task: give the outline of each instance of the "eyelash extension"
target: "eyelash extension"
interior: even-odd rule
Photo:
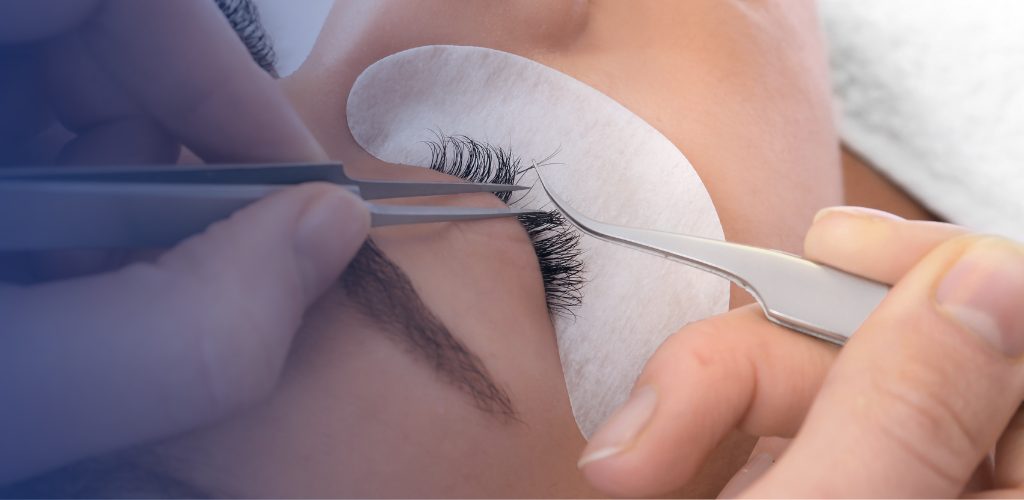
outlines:
[[[539,214],[531,214],[519,216],[519,222],[525,227],[532,242],[539,261],[544,283],[548,307],[553,313],[560,314],[574,315],[573,309],[582,303],[582,288],[585,282],[584,267],[579,246],[580,234],[570,226],[559,212],[550,211]]]
[[[526,230],[532,242],[541,268],[548,308],[552,314],[574,316],[573,309],[582,303],[582,289],[585,282],[584,267],[579,246],[580,234],[556,211],[547,211],[543,213],[518,216],[519,222]],[[430,169],[471,181],[514,185],[531,166],[524,167],[520,158],[512,154],[510,150],[477,141],[466,136],[448,136],[435,131],[436,141],[425,141],[431,152]],[[495,193],[505,204],[510,203],[512,192]]]

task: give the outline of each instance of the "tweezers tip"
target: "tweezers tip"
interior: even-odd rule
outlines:
[[[511,208],[508,213],[515,215],[544,215],[549,213],[543,210],[533,209],[521,209]]]

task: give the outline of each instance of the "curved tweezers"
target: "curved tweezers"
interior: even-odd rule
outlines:
[[[595,220],[579,212],[548,188],[538,168],[540,183],[556,207],[575,225],[585,232],[600,239],[675,260],[730,280],[745,289],[755,297],[768,320],[781,326],[842,346],[885,297],[891,287],[783,252],[687,235],[615,225]]]

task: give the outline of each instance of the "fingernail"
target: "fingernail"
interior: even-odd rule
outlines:
[[[943,310],[963,326],[986,341],[995,348],[1010,357],[1017,357],[1024,353],[1024,320],[1019,312],[1024,296],[1024,248],[1005,240],[990,238],[974,243],[944,276],[936,291],[936,300]]]
[[[364,202],[358,197],[343,189],[331,188],[327,192],[319,194],[310,204],[301,215],[295,235],[296,251],[303,280],[308,292],[316,296],[323,292],[322,287],[335,280],[365,240],[370,224],[370,218]]]
[[[842,214],[850,216],[860,217],[877,218],[891,220],[906,220],[894,214],[879,210],[865,207],[847,206],[837,206],[835,207],[829,207],[818,211],[812,222],[816,222],[827,215],[832,214]]]
[[[611,457],[620,453],[632,445],[635,440],[650,419],[656,406],[657,398],[655,390],[650,386],[644,386],[634,391],[629,400],[612,415],[592,438],[584,450],[577,466],[581,468],[591,463]]]
[[[750,486],[767,471],[767,469],[775,463],[775,459],[771,455],[762,452],[755,455],[738,471],[722,490],[717,498],[735,498]]]

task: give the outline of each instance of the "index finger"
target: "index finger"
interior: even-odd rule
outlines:
[[[274,80],[257,65],[212,0],[104,0],[80,28],[81,40],[101,67],[157,122],[186,146],[207,162],[229,161],[281,161],[326,159],[326,155]]]
[[[644,496],[662,494],[690,481],[709,459],[712,452],[734,428],[751,435],[793,436],[836,355],[835,347],[807,336],[788,331],[765,320],[760,309],[752,304],[721,315],[688,325],[665,341],[648,362],[638,380],[632,398],[592,438],[579,464],[588,480],[600,490],[618,496]]]

